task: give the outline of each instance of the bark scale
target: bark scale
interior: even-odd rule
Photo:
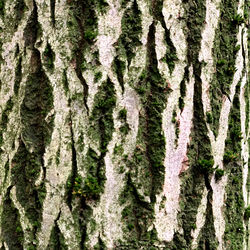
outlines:
[[[0,191],[0,249],[197,249],[248,249],[250,244],[249,172],[249,25],[249,0],[84,0],[0,0]]]

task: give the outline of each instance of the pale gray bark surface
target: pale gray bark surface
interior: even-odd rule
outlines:
[[[249,192],[249,4],[246,0],[43,0],[0,0],[0,249],[9,249],[209,249],[250,249],[249,229],[250,203]]]

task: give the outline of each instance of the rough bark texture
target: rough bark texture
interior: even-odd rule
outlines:
[[[0,245],[1,249],[73,249],[250,249],[249,162],[249,133],[250,129],[249,106],[249,1],[244,0],[19,0],[0,0]]]

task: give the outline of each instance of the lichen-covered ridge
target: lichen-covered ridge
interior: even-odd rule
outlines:
[[[0,249],[204,249],[249,249],[250,237],[249,158],[250,154],[249,83],[249,0],[68,0],[0,0]]]

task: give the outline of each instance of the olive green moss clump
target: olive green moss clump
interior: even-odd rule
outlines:
[[[224,168],[228,175],[228,179],[226,189],[227,198],[225,204],[225,217],[226,225],[224,237],[227,249],[239,249],[243,248],[243,239],[244,235],[243,231],[244,211],[245,213],[242,187],[243,183],[242,162],[241,155],[241,134],[240,111],[240,103],[239,99],[240,87],[240,82],[236,88],[236,93],[233,101],[233,105],[230,113],[228,134],[225,147],[224,164]]]
[[[236,55],[240,48],[240,45],[236,46],[237,40],[238,29],[240,22],[241,18],[237,14],[238,0],[222,0],[220,6],[220,18],[217,29],[215,35],[213,54],[215,65],[216,72],[210,85],[210,96],[212,112],[212,121],[210,125],[215,135],[218,133],[219,119],[222,105],[222,101],[223,95],[229,98],[229,92],[230,86],[232,82],[234,74],[236,71],[235,63]]]

